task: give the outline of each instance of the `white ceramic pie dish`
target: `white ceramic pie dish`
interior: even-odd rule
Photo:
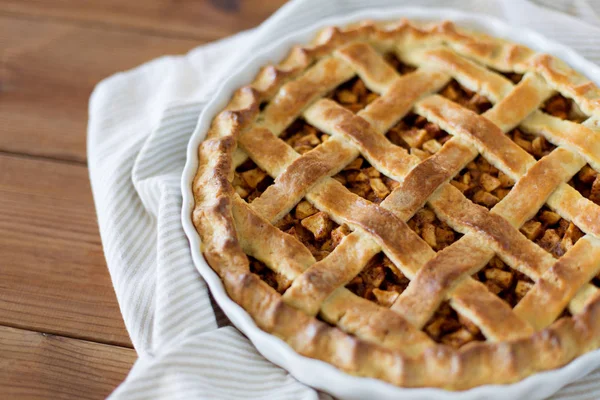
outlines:
[[[191,252],[195,265],[208,284],[215,299],[234,325],[250,339],[261,354],[271,361],[287,370],[301,382],[343,399],[377,398],[384,399],[507,399],[526,399],[531,400],[545,398],[562,387],[600,366],[600,350],[589,353],[575,360],[563,368],[537,374],[517,383],[508,385],[487,385],[460,392],[429,388],[405,389],[374,379],[351,376],[324,362],[302,356],[297,353],[282,340],[258,328],[249,314],[229,298],[218,276],[206,262],[200,251],[200,240],[191,218],[194,202],[191,188],[198,164],[198,147],[204,139],[213,117],[224,107],[235,90],[251,81],[261,66],[283,59],[293,44],[309,42],[321,28],[332,25],[340,26],[366,19],[383,19],[388,20],[403,17],[420,20],[438,20],[449,19],[462,26],[520,43],[539,51],[550,53],[560,58],[598,84],[600,83],[600,68],[566,47],[551,41],[532,31],[513,27],[495,18],[479,14],[472,14],[446,9],[398,8],[373,10],[322,20],[309,27],[284,37],[256,54],[225,81],[203,111],[188,145],[187,158],[182,177],[182,224],[191,246]]]

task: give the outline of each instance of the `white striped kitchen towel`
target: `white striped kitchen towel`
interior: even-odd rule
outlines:
[[[263,359],[244,336],[233,327],[211,301],[205,284],[192,263],[188,243],[180,223],[180,177],[185,160],[187,141],[195,126],[199,114],[224,75],[255,49],[318,19],[366,8],[415,4],[408,0],[297,0],[289,3],[258,28],[215,43],[197,48],[185,56],[164,57],[106,79],[97,86],[90,100],[88,135],[88,155],[91,181],[106,258],[125,323],[139,357],[127,379],[111,396],[115,399],[205,398],[210,399],[262,398],[267,399],[313,399],[329,397],[299,383],[283,370]],[[537,0],[556,10],[541,7],[525,0],[500,1],[466,0],[421,0],[418,5],[451,7],[498,16],[515,25],[527,26],[553,39],[571,46],[596,63],[600,62],[600,28],[592,24],[598,23],[598,2],[575,0]],[[553,397],[557,399],[576,399],[600,398],[600,370],[565,388]]]

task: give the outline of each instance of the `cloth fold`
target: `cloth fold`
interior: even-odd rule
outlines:
[[[187,143],[200,113],[223,79],[258,49],[287,34],[323,18],[370,8],[413,6],[411,1],[385,0],[296,0],[287,4],[257,28],[195,49],[184,56],[166,56],[103,80],[94,90],[89,104],[88,153],[90,176],[106,258],[125,323],[139,358],[125,382],[112,395],[112,399],[215,398],[313,399],[330,397],[298,382],[285,371],[264,359],[244,336],[234,328],[210,298],[206,285],[192,263],[189,246],[180,222],[181,194],[180,179],[185,159]],[[422,0],[418,6],[453,8],[497,16],[516,26],[526,26],[574,48],[593,62],[600,63],[600,33],[597,2],[577,0],[538,1],[554,10],[524,0],[498,1],[464,0]],[[553,399],[600,398],[600,370],[564,388]]]

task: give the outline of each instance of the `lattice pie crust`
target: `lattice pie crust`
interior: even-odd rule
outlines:
[[[265,66],[251,84],[236,91],[226,109],[217,115],[199,151],[199,166],[193,189],[195,198],[193,220],[201,237],[203,255],[222,280],[230,297],[250,314],[260,328],[285,340],[298,353],[325,361],[349,373],[379,379],[406,387],[440,387],[457,390],[484,384],[514,382],[536,372],[559,367],[600,345],[600,291],[596,285],[600,268],[600,192],[599,89],[557,59],[516,44],[460,29],[449,22],[426,25],[403,21],[381,24],[367,22],[343,29],[328,28],[308,47],[295,47],[278,66]]]

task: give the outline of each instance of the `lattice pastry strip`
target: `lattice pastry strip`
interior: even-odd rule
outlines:
[[[576,244],[539,278],[536,283],[524,297],[515,308],[515,312],[522,318],[531,322],[537,330],[547,327],[561,314],[569,302],[576,303],[571,309],[573,313],[581,312],[590,299],[598,295],[598,291],[592,286],[588,284],[600,271],[600,240],[588,235],[578,240]],[[580,298],[576,297],[580,293]]]
[[[281,134],[285,128],[293,122],[305,107],[313,101],[319,98],[353,76],[355,72],[346,62],[334,57],[325,57],[308,70],[296,80],[285,83],[271,100],[257,121],[256,128],[265,127],[277,136]],[[238,148],[233,157],[234,167],[242,164],[248,157]]]
[[[540,329],[551,324],[564,308],[569,300],[569,310],[574,314],[581,312],[587,304],[599,295],[594,286],[585,284],[600,272],[600,264],[599,260],[600,242],[595,236],[587,235],[579,239],[573,248],[566,253],[559,261],[543,274],[534,287],[527,294],[514,310],[524,318],[534,322],[535,326]],[[548,200],[549,204],[568,218],[577,222],[581,221],[580,225],[586,230],[595,233],[595,229],[589,229],[598,226],[593,222],[599,214],[598,207],[583,197],[568,185],[562,184]],[[577,162],[572,160],[574,153],[570,151],[563,151],[568,159],[558,165],[556,169],[564,171],[570,167],[575,169],[585,163],[581,161]],[[594,122],[595,118],[591,118],[583,124],[596,133],[600,130]],[[575,214],[571,213],[572,204],[583,203],[588,207],[583,207]],[[552,176],[559,176],[556,171]],[[585,212],[590,209],[589,215]],[[560,148],[554,151],[564,150]]]
[[[463,86],[473,91],[485,96],[495,103],[499,102],[511,93],[513,89],[512,83],[505,77],[489,70],[463,57],[446,47],[413,51],[415,50],[408,51],[399,46],[397,50],[397,54],[399,58],[408,63],[423,68],[437,68],[444,72],[449,74],[454,78]]]
[[[521,123],[522,128],[526,131],[541,133],[551,142],[558,146],[570,149],[573,153],[578,155],[585,159],[594,169],[600,169],[600,143],[598,140],[600,134],[588,128],[584,125],[565,120],[545,114],[540,111],[535,111]]]

